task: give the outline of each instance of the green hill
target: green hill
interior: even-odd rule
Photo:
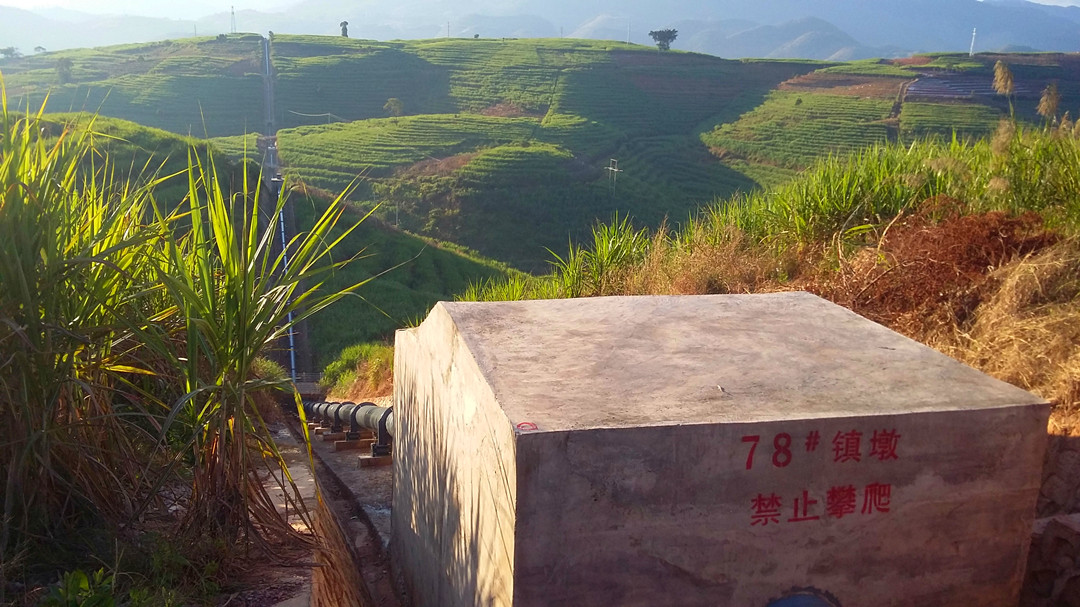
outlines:
[[[422,319],[436,302],[449,300],[464,292],[473,284],[507,278],[515,274],[502,265],[479,257],[455,245],[433,241],[400,231],[374,218],[368,218],[335,251],[335,258],[359,255],[354,262],[339,270],[326,281],[325,290],[333,291],[369,278],[374,279],[358,291],[356,296],[338,302],[308,320],[308,336],[317,370],[321,369],[345,348],[359,343],[386,340],[397,329]],[[292,199],[297,224],[304,230],[325,207],[325,200],[293,192]],[[352,213],[343,223],[355,222],[360,216]]]
[[[702,126],[732,120],[759,103],[778,83],[821,67],[807,62],[731,61],[703,55],[668,52],[621,43],[574,40],[445,40],[390,43],[294,36],[275,36],[272,47],[277,87],[276,103],[282,124],[305,124],[279,132],[279,149],[291,175],[321,189],[338,192],[359,177],[362,181],[353,199],[366,206],[383,201],[381,216],[410,230],[458,243],[526,269],[542,269],[547,248],[562,249],[568,240],[584,235],[596,220],[627,212],[646,224],[657,225],[667,218],[680,222],[714,197],[757,188],[755,180],[712,159],[698,138]],[[399,99],[407,116],[389,117],[384,107],[390,98]],[[620,161],[616,184],[607,168],[612,158]]]
[[[369,245],[373,256],[356,265],[354,279],[420,257],[374,283],[369,304],[344,304],[311,329],[330,357],[343,345],[379,337],[426,310],[432,301],[459,293],[471,281],[508,273],[507,269],[462,253],[449,242],[528,271],[547,270],[548,248],[562,255],[569,243],[591,239],[594,224],[629,215],[637,225],[682,224],[714,199],[781,186],[825,156],[849,154],[869,145],[956,134],[961,139],[988,135],[1011,110],[1024,123],[1042,122],[1035,109],[1045,85],[1056,81],[1061,92],[1060,113],[1080,107],[1080,57],[1060,54],[934,54],[889,61],[873,60],[844,63],[730,60],[612,42],[559,39],[521,40],[450,39],[386,42],[329,37],[275,35],[271,45],[276,121],[283,126],[276,141],[290,181],[305,183],[316,199],[356,186],[350,197],[360,213],[375,207],[378,219],[350,247]],[[51,90],[50,108],[93,107],[106,116],[121,116],[181,134],[209,132],[213,146],[231,159],[257,153],[262,112],[262,41],[257,35],[242,35],[34,55],[0,63],[6,85],[21,104],[35,103]],[[132,149],[181,156],[190,139],[146,131],[148,139]],[[1013,69],[1017,90],[1010,100],[993,92],[993,64],[1000,59]],[[60,85],[59,60],[70,60],[70,83]],[[124,142],[142,137],[135,132],[119,135]],[[145,155],[134,154],[131,165],[145,164]]]
[[[0,67],[11,106],[38,108],[47,95],[51,111],[86,111],[129,120],[181,134],[221,136],[264,130],[262,37],[252,34],[244,34],[43,53],[0,61]]]

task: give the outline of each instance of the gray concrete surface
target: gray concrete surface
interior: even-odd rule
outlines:
[[[420,327],[397,333],[395,413],[400,431],[395,443],[392,556],[419,605],[769,605],[798,589],[815,594],[820,605],[1013,606],[1017,600],[1039,485],[1049,406],[1036,397],[986,376],[810,294],[791,293],[755,296],[625,297],[531,302],[439,304]]]

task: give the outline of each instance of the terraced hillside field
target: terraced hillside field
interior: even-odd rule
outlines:
[[[47,95],[51,111],[86,111],[128,120],[184,135],[207,136],[237,135],[265,130],[263,99],[263,66],[261,36],[248,34],[42,53],[0,61],[0,68],[11,104],[17,107],[39,107]]]
[[[428,235],[457,242],[525,268],[542,270],[547,248],[558,250],[597,221],[625,212],[646,224],[683,220],[712,198],[759,187],[753,179],[714,160],[698,137],[702,124],[732,120],[757,104],[780,82],[821,67],[807,62],[743,62],[606,42],[571,40],[445,40],[386,43],[275,35],[273,53],[280,118],[285,123],[351,120],[332,124],[309,124],[279,131],[279,149],[291,175],[326,191],[340,191],[360,179],[354,199],[367,206],[381,202],[383,218]],[[400,99],[406,116],[387,117],[388,99]],[[616,159],[620,173],[605,170]],[[311,70],[331,70],[316,79]],[[318,96],[303,92],[321,86]]]
[[[922,137],[982,137],[992,132],[1012,108],[1018,117],[1034,126],[1045,122],[1035,111],[1043,90],[1054,81],[1061,93],[1059,116],[1069,109],[1075,117],[1080,106],[1080,56],[1057,54],[979,54],[972,57],[956,54],[935,54],[896,60],[866,60],[830,66],[785,82],[760,105],[731,123],[718,123],[700,138],[722,162],[767,187],[780,185],[826,154],[845,154],[876,143],[896,140],[910,142]],[[993,90],[993,68],[998,59],[1007,64],[1015,76],[1016,91],[1010,100]]]

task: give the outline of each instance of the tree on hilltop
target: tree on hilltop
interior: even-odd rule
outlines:
[[[349,25],[348,21],[343,21],[338,25],[340,25],[341,31],[341,36],[347,38],[348,36],[348,25]]]
[[[34,48],[34,52],[37,53],[42,53],[46,52],[47,49],[44,47],[39,45]]]
[[[676,29],[669,28],[649,32],[649,36],[655,41],[659,49],[660,50],[665,51],[670,50],[670,45],[676,38],[678,33]]]
[[[0,57],[7,59],[20,58],[22,54],[17,47],[9,46],[10,47],[0,48]]]

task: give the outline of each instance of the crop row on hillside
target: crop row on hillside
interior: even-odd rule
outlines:
[[[900,134],[907,139],[929,135],[947,135],[954,132],[959,136],[968,136],[981,137],[993,131],[1003,115],[995,108],[984,105],[965,103],[932,103],[908,102],[903,105],[900,117]]]
[[[702,140],[720,155],[730,154],[757,162],[795,169],[805,167],[824,154],[832,153],[845,154],[888,139],[888,129],[882,121],[888,117],[893,105],[890,101],[879,99],[859,99],[846,96],[777,91],[771,94],[765,103],[744,115],[736,122],[719,126],[712,131],[702,135]]]
[[[385,177],[395,168],[403,168],[423,160],[448,156],[482,147],[530,139],[538,121],[530,118],[505,118],[474,115],[422,115],[287,129],[278,133],[279,148],[290,172],[312,185],[339,192],[358,176]],[[314,177],[317,171],[338,173],[344,176],[340,181],[326,182]]]

